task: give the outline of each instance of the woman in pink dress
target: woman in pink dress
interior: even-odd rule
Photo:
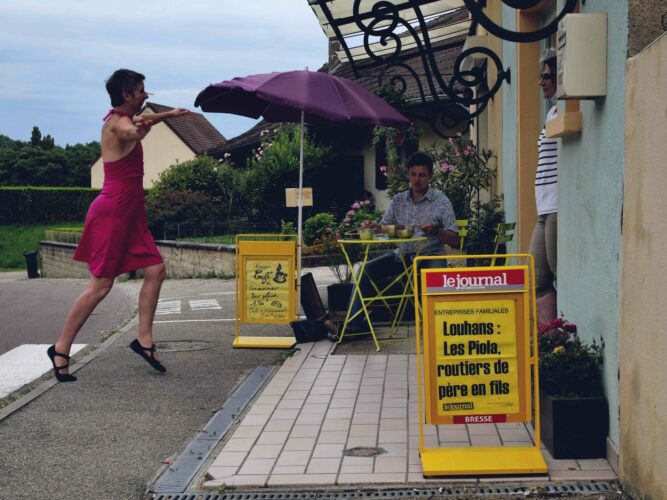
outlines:
[[[150,131],[151,126],[167,118],[182,116],[189,111],[178,108],[168,112],[136,117],[148,96],[144,88],[144,75],[120,68],[105,82],[113,107],[105,117],[101,135],[101,148],[104,165],[104,184],[101,192],[91,205],[86,216],[83,235],[74,255],[74,260],[88,263],[92,276],[85,291],[76,299],[68,315],[58,341],[48,349],[47,353],[52,363],[56,378],[66,383],[77,379],[68,372],[71,346],[80,329],[98,304],[111,290],[116,276],[142,268],[144,277],[139,297],[139,336],[129,346],[159,372],[167,371],[159,361],[153,341],[152,325],[161,286],[165,276],[165,267],[161,256],[148,229],[144,202],[143,179],[143,153],[141,141]]]

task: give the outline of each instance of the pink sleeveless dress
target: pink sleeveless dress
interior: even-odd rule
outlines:
[[[143,186],[143,151],[141,142],[137,142],[133,150],[124,157],[116,161],[104,163],[104,181],[102,190],[92,203],[86,215],[83,234],[73,257],[73,260],[88,263],[91,274],[97,277],[106,277],[111,278],[138,269],[161,263],[163,260],[148,229]]]

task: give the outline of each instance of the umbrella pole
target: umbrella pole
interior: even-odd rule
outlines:
[[[302,219],[303,197],[302,193],[303,185],[304,153],[304,110],[301,111],[300,132],[300,146],[299,169],[298,211],[298,225],[297,258],[297,311],[300,306],[301,300],[301,273],[302,251]]]

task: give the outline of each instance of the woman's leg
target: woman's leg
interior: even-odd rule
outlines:
[[[547,250],[545,232],[545,227],[546,215],[539,215],[532,236],[529,252],[534,256],[535,264],[536,295],[539,297],[552,288],[553,278],[547,259]]]
[[[98,304],[110,291],[114,282],[114,278],[92,277],[88,284],[86,289],[74,302],[69,312],[59,338],[55,345],[56,352],[64,354],[69,354],[72,345],[76,336],[85,322]],[[57,367],[67,364],[66,360],[58,356],[54,358]],[[68,371],[64,369],[59,372],[64,375]]]
[[[546,214],[545,227],[545,240],[546,260],[552,276],[552,282],[551,284],[555,289],[557,282],[557,213]]]
[[[162,283],[165,280],[166,272],[164,264],[160,263],[143,269],[144,278],[139,297],[139,325],[138,340],[142,346],[150,348],[153,343],[152,326]]]

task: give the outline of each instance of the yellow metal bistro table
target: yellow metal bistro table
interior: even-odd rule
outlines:
[[[409,299],[414,297],[413,283],[411,277],[411,264],[407,263],[404,254],[399,251],[400,260],[403,266],[403,271],[388,284],[381,289],[370,276],[366,275],[375,292],[372,296],[364,297],[359,287],[360,279],[364,274],[371,248],[406,243],[418,243],[414,258],[418,256],[427,240],[424,236],[408,238],[373,239],[346,239],[338,240],[350,270],[354,268],[350,254],[351,247],[362,247],[362,257],[358,272],[351,272],[354,286],[345,321],[340,333],[338,342],[341,343],[346,333],[347,324],[362,313],[366,319],[377,350],[380,351],[380,346],[373,326],[370,317],[367,306],[374,302],[382,302],[387,309],[392,311],[387,299],[400,299],[398,307],[390,328],[389,338],[395,333],[400,324]],[[397,283],[403,283],[403,293],[387,295],[387,292]],[[360,310],[351,315],[352,305],[357,296],[362,306]],[[349,333],[348,335],[362,335],[357,333]]]

